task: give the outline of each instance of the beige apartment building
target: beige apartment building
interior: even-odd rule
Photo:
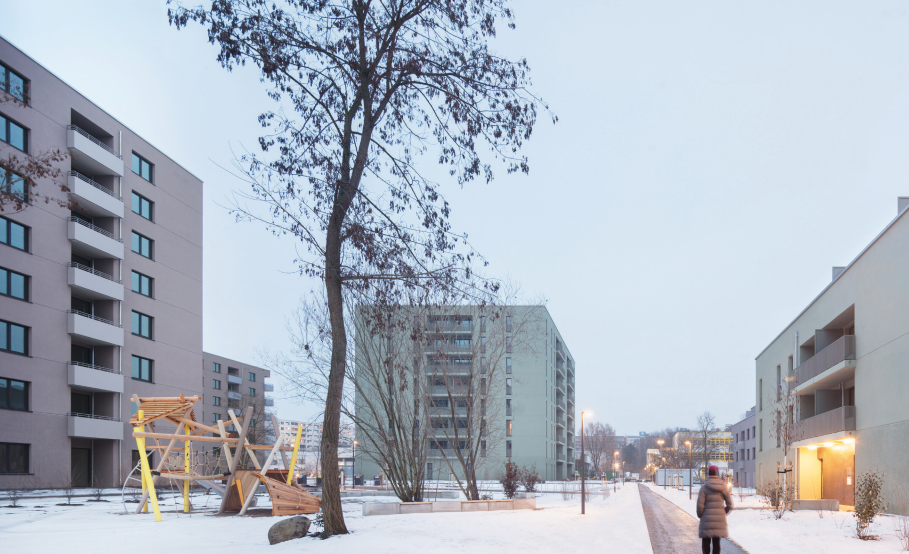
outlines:
[[[205,356],[202,347],[202,245],[203,189],[201,180],[7,41],[0,39],[0,97],[1,155],[27,159],[55,149],[67,154],[58,183],[43,178],[35,191],[64,202],[35,200],[23,210],[8,208],[0,214],[0,487],[58,486],[71,479],[76,486],[111,486],[123,481],[139,456],[127,421],[135,409],[130,396],[149,397],[201,395],[209,406],[213,399],[202,371]],[[211,420],[213,410],[197,404],[196,418]],[[69,193],[61,191],[59,183],[67,184]]]
[[[889,507],[896,509],[894,494],[897,486],[909,482],[909,465],[906,461],[909,448],[909,404],[905,401],[909,385],[909,218],[909,198],[900,197],[896,216],[847,267],[833,267],[832,280],[757,357],[755,378],[757,409],[757,483],[776,479],[777,465],[790,461],[800,499],[835,499],[845,506],[854,505],[855,478],[870,469],[886,472],[885,495]],[[785,396],[789,386],[795,397],[793,411],[793,446],[786,457],[784,441],[778,441],[774,432],[777,407],[786,405]]]

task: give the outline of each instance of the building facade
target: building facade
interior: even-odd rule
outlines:
[[[906,437],[909,432],[909,404],[903,401],[907,390],[906,369],[909,358],[909,259],[909,219],[906,215],[909,198],[898,198],[896,216],[875,239],[845,267],[833,267],[832,280],[756,358],[755,384],[757,408],[757,483],[776,480],[777,465],[790,466],[800,499],[834,499],[847,506],[854,505],[855,477],[869,470],[884,471],[889,483],[907,482],[909,475],[906,459]],[[788,442],[776,432],[778,419],[786,427],[791,420]],[[888,506],[897,506],[894,487],[884,487]]]
[[[0,39],[0,81],[13,86],[0,93],[1,157],[36,158],[56,150],[67,156],[53,167],[62,171],[59,179],[38,179],[38,187],[19,194],[42,195],[22,210],[5,209],[0,220],[0,487],[54,486],[70,479],[77,486],[114,486],[126,477],[138,456],[128,420],[135,408],[130,398],[205,394],[202,378],[202,182],[170,158],[5,40]]]
[[[731,426],[731,431],[733,439],[733,459],[732,463],[733,477],[737,487],[755,488],[756,484],[755,472],[756,464],[756,407],[752,407],[741,421]]]
[[[725,476],[733,458],[732,448],[733,438],[730,430],[721,430],[717,429],[708,433],[706,439],[704,434],[697,431],[685,430],[679,431],[673,436],[672,447],[677,451],[679,462],[682,467],[695,467],[695,480],[706,478],[706,468],[714,464],[721,470],[721,474]]]
[[[482,395],[482,398],[465,398],[456,410],[458,415],[466,413],[468,406],[482,406],[485,429],[489,429],[489,448],[484,441],[476,471],[478,480],[497,479],[508,459],[521,466],[535,466],[543,480],[569,479],[575,472],[575,361],[546,307],[518,306],[509,309],[504,328],[506,349],[500,359],[487,353],[487,323],[476,307],[455,308],[446,306],[444,316],[417,316],[414,324],[432,327],[431,338],[436,343],[456,345],[443,364],[482,368],[482,392],[460,392],[455,394]],[[449,427],[457,425],[443,410],[427,413],[432,429],[426,456],[426,478],[447,480],[460,477],[459,468],[450,469],[446,457],[453,460],[456,447]],[[417,358],[414,365],[421,367],[414,383],[426,381],[424,402],[430,406],[447,406],[452,388],[444,385],[437,352],[428,344],[421,359]],[[357,421],[357,473],[371,478],[384,472],[376,460],[368,456],[368,429]],[[519,330],[515,322],[515,341],[528,346],[512,350],[512,318],[516,321],[533,321]],[[371,393],[360,385],[357,394],[359,407]],[[472,370],[451,369],[448,378],[456,379]],[[494,372],[489,367],[490,383],[486,383],[487,364],[501,366]],[[357,376],[361,375],[361,358],[358,358]],[[358,330],[357,341],[365,342]],[[501,379],[501,386],[496,386],[496,379]]]

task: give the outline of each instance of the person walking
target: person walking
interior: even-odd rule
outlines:
[[[724,480],[719,476],[717,466],[711,465],[708,470],[708,477],[706,483],[701,486],[697,500],[696,513],[700,519],[699,528],[699,536],[702,540],[702,554],[711,554],[710,547],[712,541],[713,554],[720,554],[720,539],[728,536],[726,516],[733,508],[732,498]]]

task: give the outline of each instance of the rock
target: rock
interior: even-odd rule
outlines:
[[[297,516],[280,521],[272,526],[268,532],[269,543],[272,545],[306,536],[311,523],[309,519],[303,516]]]

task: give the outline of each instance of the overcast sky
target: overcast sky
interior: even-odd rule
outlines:
[[[528,296],[542,295],[577,363],[577,405],[626,435],[668,426],[693,426],[697,415],[709,409],[721,424],[736,422],[754,403],[754,358],[831,279],[831,266],[847,264],[896,214],[898,195],[909,195],[909,21],[905,2],[735,2],[622,1],[562,2],[516,1],[517,30],[500,30],[499,52],[530,61],[535,88],[560,117],[556,126],[541,120],[528,147],[531,175],[499,176],[491,185],[444,183],[456,228],[468,232],[475,247],[491,262],[490,273],[518,281]],[[243,186],[218,166],[230,166],[231,149],[254,148],[259,130],[255,116],[272,107],[254,70],[223,71],[199,26],[178,32],[167,25],[164,0],[87,2],[0,0],[0,34],[205,181],[204,266],[204,349],[255,364],[257,348],[286,349],[284,321],[290,309],[313,284],[293,273],[294,243],[275,239],[258,225],[236,224],[224,208],[230,191]],[[282,400],[278,382],[276,404],[281,418],[309,417],[315,409]]]

